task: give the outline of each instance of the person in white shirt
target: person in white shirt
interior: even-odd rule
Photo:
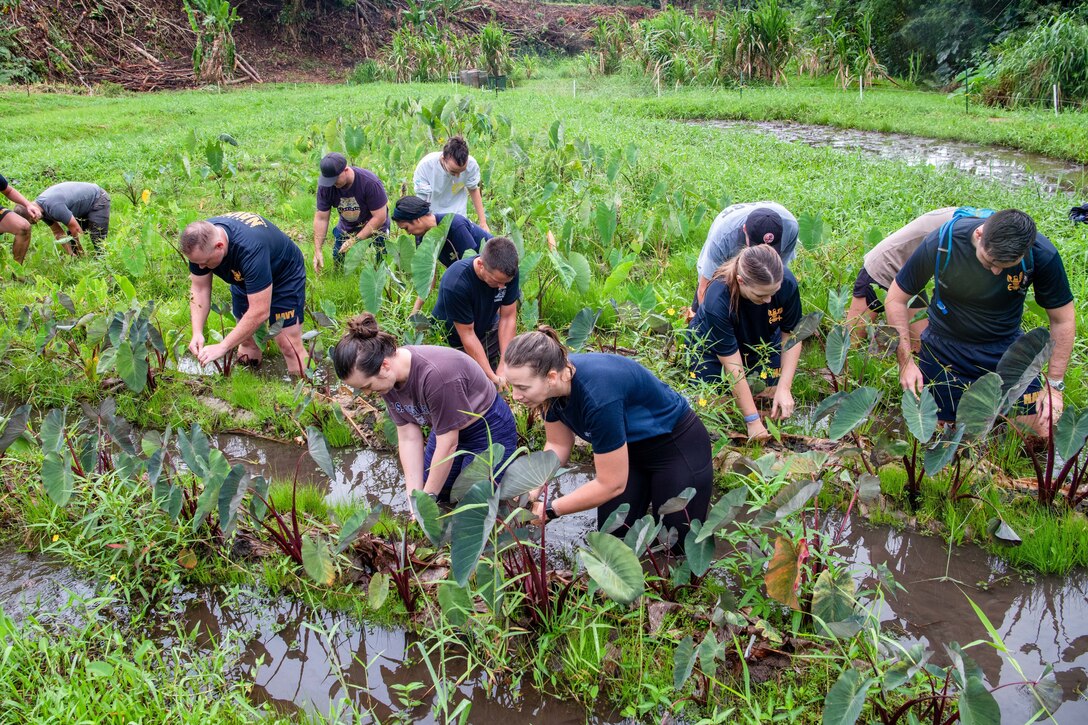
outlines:
[[[437,213],[454,213],[467,217],[467,202],[471,197],[476,214],[478,226],[489,232],[480,189],[481,174],[479,164],[469,153],[469,146],[461,135],[455,135],[448,140],[441,151],[428,154],[418,163],[414,173],[414,193],[430,204],[431,211]]]

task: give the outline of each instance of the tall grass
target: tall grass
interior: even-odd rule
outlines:
[[[1057,16],[1048,23],[1036,27],[1025,35],[1015,36],[993,50],[996,60],[991,81],[986,84],[983,97],[989,103],[1010,106],[1047,104],[1052,101],[1052,87],[1057,85],[1064,100],[1088,101],[1088,23],[1083,12],[1070,11]]]

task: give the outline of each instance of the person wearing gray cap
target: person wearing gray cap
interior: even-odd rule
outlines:
[[[337,208],[339,220],[333,231],[334,240],[333,257],[336,266],[342,264],[345,252],[358,241],[374,237],[374,245],[380,255],[384,252],[384,240],[389,228],[387,207],[388,198],[382,181],[371,171],[350,165],[343,154],[334,152],[325,155],[321,160],[314,220],[314,270],[319,273],[324,265],[322,245],[327,233],[332,207]]]
[[[772,202],[736,203],[720,212],[712,224],[697,262],[698,287],[691,311],[696,312],[702,302],[711,279],[720,265],[735,255],[744,247],[760,244],[768,244],[779,253],[784,265],[788,266],[795,254],[799,227],[797,220],[783,205]]]

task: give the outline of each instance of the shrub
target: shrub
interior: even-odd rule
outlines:
[[[361,85],[376,82],[381,80],[381,71],[376,61],[372,59],[367,59],[366,61],[356,64],[352,70],[348,75],[346,81],[350,85]]]
[[[1074,100],[1088,100],[1088,25],[1083,16],[1071,11],[1057,16],[1048,23],[1039,25],[1025,34],[1013,37],[993,49],[991,53],[996,56],[996,67],[992,82],[984,89],[984,100],[989,103],[1011,106],[1051,103],[1052,86],[1057,85],[1063,98]]]

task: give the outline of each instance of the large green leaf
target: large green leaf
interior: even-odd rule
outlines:
[[[570,326],[566,343],[568,347],[576,351],[581,349],[585,344],[592,333],[601,311],[588,308],[583,308],[576,315]]]
[[[183,429],[178,431],[178,448],[187,467],[198,477],[202,477],[205,473],[210,452],[210,443],[198,424],[194,424],[187,436]]]
[[[382,262],[375,267],[363,266],[359,273],[359,290],[364,309],[375,314],[379,313],[385,290],[389,277],[387,266]]]
[[[909,431],[920,443],[927,444],[932,437],[937,425],[938,406],[930,388],[927,386],[922,389],[921,396],[916,396],[912,391],[904,391],[901,402],[901,409],[904,420]]]
[[[617,216],[615,206],[602,202],[598,202],[595,212],[595,221],[602,246],[608,248],[612,243],[617,225]]]
[[[1032,330],[1018,338],[1005,352],[999,362],[996,371],[1001,379],[1002,405],[1002,413],[1007,412],[1029,386],[1037,378],[1053,350],[1054,344],[1047,329],[1040,327]]]
[[[645,585],[645,576],[638,558],[624,542],[612,535],[599,532],[592,532],[587,535],[588,550],[580,549],[578,553],[590,577],[605,594],[615,601],[626,604],[632,603],[642,595]]]
[[[844,621],[855,614],[855,601],[854,597],[855,587],[853,578],[848,570],[840,569],[834,572],[830,569],[826,569],[816,578],[812,599],[812,615],[826,625],[832,623]]]
[[[614,295],[617,289],[625,282],[634,266],[635,262],[632,259],[621,263],[614,267],[603,284],[602,291],[606,297]]]
[[[43,453],[58,452],[64,447],[65,440],[64,435],[66,409],[54,408],[47,412],[42,420],[39,432],[42,444]]]
[[[958,700],[960,721],[961,725],[1001,725],[1001,713],[999,705],[985,684],[980,678],[972,676],[968,679],[966,687],[961,691]]]
[[[695,539],[696,543],[700,543],[714,535],[718,530],[732,522],[743,507],[747,500],[749,492],[747,486],[740,486],[721,497],[708,512],[707,518]]]
[[[467,621],[473,610],[472,598],[467,587],[458,585],[450,581],[440,583],[438,590],[438,598],[443,615],[448,622],[455,627],[462,627]]]
[[[783,347],[783,353],[813,335],[819,330],[820,322],[823,316],[823,312],[817,310],[804,315],[791,333],[789,338]]]
[[[801,243],[805,248],[810,250],[815,249],[821,245],[823,240],[824,225],[824,221],[821,215],[808,212],[803,212],[797,216],[798,224],[798,237]]]
[[[412,499],[417,521],[432,544],[437,547],[444,545],[449,525],[449,519],[444,517],[435,500],[422,489],[412,490]]]
[[[220,487],[218,498],[218,508],[219,524],[226,536],[231,536],[237,524],[237,516],[242,500],[247,492],[250,478],[244,466],[240,463],[234,465]]]
[[[374,524],[377,518],[370,510],[364,508],[356,511],[341,525],[335,549],[335,554],[341,554],[362,534],[369,530]]]
[[[879,390],[868,386],[862,386],[852,391],[844,397],[834,412],[830,423],[828,437],[832,440],[838,440],[868,419],[880,396]]]
[[[695,520],[690,523],[690,528],[685,538],[685,552],[690,570],[697,578],[705,575],[714,559],[715,547],[715,542],[713,538],[706,538],[699,540],[698,536],[702,528],[701,521]]]
[[[311,457],[327,477],[331,479],[335,478],[336,471],[332,459],[331,452],[329,448],[325,437],[321,429],[314,426],[308,426],[306,429],[308,450]]]
[[[451,501],[456,502],[462,500],[472,486],[479,482],[484,481],[493,482],[495,471],[505,452],[505,447],[498,443],[492,443],[488,450],[477,453],[465,453],[468,459],[467,463],[463,464],[460,472],[451,489],[450,496]]]
[[[268,497],[268,492],[270,485],[270,481],[262,476],[254,476],[251,481],[251,487],[253,494],[250,499],[249,512],[255,521],[262,521],[268,513],[268,507],[266,504]]]
[[[956,412],[956,427],[962,429],[965,436],[973,438],[982,438],[988,434],[1001,410],[1002,400],[1002,378],[996,373],[987,373],[972,383],[962,394]]]
[[[1081,411],[1071,408],[1066,408],[1058,422],[1055,430],[1054,439],[1056,451],[1064,460],[1072,459],[1083,447],[1088,439],[1088,411]],[[0,451],[4,448],[0,445]]]
[[[500,497],[504,500],[511,500],[548,483],[556,474],[560,466],[560,460],[554,452],[549,450],[534,452],[520,456],[510,463],[505,470],[500,485]]]
[[[753,523],[758,526],[763,526],[772,522],[779,521],[801,509],[820,492],[823,485],[822,481],[793,481],[785,485],[768,504],[763,507],[753,519]]]
[[[475,570],[495,523],[499,499],[490,481],[479,481],[471,487],[452,515],[451,557],[451,568],[454,579],[460,586],[465,586]]]
[[[831,329],[826,338],[825,358],[828,368],[833,375],[837,376],[841,375],[848,357],[850,345],[850,330],[845,325],[837,324]]]
[[[577,272],[573,266],[558,252],[553,250],[549,252],[549,256],[562,284],[564,289],[572,289],[574,285]]]
[[[312,539],[308,534],[304,534],[302,540],[302,552],[303,565],[306,572],[313,580],[324,586],[331,586],[335,580],[335,570],[332,555],[326,542],[321,539]]]
[[[678,644],[674,654],[674,689],[679,691],[689,678],[693,670],[696,659],[694,643],[692,636],[688,635]]]
[[[391,578],[390,574],[386,572],[378,572],[373,575],[368,585],[368,602],[372,610],[378,611],[384,604],[388,597],[390,588]]]
[[[57,506],[62,507],[66,506],[74,492],[75,476],[72,469],[73,461],[71,454],[67,451],[54,451],[46,454],[43,460],[41,471],[41,476],[47,495]]]
[[[800,609],[798,594],[801,573],[800,548],[786,536],[779,536],[775,542],[774,553],[768,565],[764,580],[768,596],[794,609]]]
[[[571,251],[567,258],[570,265],[575,270],[574,285],[574,289],[580,294],[584,295],[588,293],[592,278],[592,271],[589,262],[585,256],[578,252]]]
[[[129,389],[137,393],[143,392],[147,382],[148,364],[145,347],[136,348],[132,343],[122,340],[117,349],[115,363],[118,374]]]
[[[926,450],[924,457],[924,469],[927,476],[934,477],[951,462],[964,436],[964,429],[958,426],[948,426],[937,439],[932,447]]]
[[[828,692],[825,698],[822,720],[822,725],[854,725],[857,721],[864,706],[869,687],[874,683],[873,678],[863,678],[860,672],[853,668],[846,668]]]
[[[658,536],[662,529],[662,524],[651,515],[647,514],[634,522],[625,534],[624,541],[636,556],[641,556]]]
[[[3,431],[0,435],[0,456],[4,453],[16,439],[17,439],[26,431],[30,410],[29,404],[24,404],[12,412],[5,422]]]
[[[1040,715],[1052,715],[1063,702],[1064,694],[1062,687],[1057,681],[1056,677],[1050,670],[1048,665],[1041,677],[1033,683],[1026,683],[1019,688],[1027,697],[1035,700],[1042,711]]]
[[[412,282],[417,295],[421,298],[426,298],[430,291],[435,274],[438,255],[444,245],[449,228],[455,215],[447,213],[440,224],[427,232],[412,258]]]
[[[599,529],[601,532],[610,534],[614,532],[626,523],[626,519],[629,513],[631,508],[629,503],[623,503],[613,510]]]
[[[223,484],[231,473],[231,467],[225,456],[217,449],[212,449],[209,456],[207,469],[202,476],[203,490],[197,501],[197,505],[193,520],[193,531],[197,530],[208,515],[215,511],[219,503],[219,497]]]
[[[660,517],[682,511],[686,508],[688,503],[693,499],[696,494],[696,489],[693,487],[686,487],[679,495],[672,497],[661,504],[656,513]]]

